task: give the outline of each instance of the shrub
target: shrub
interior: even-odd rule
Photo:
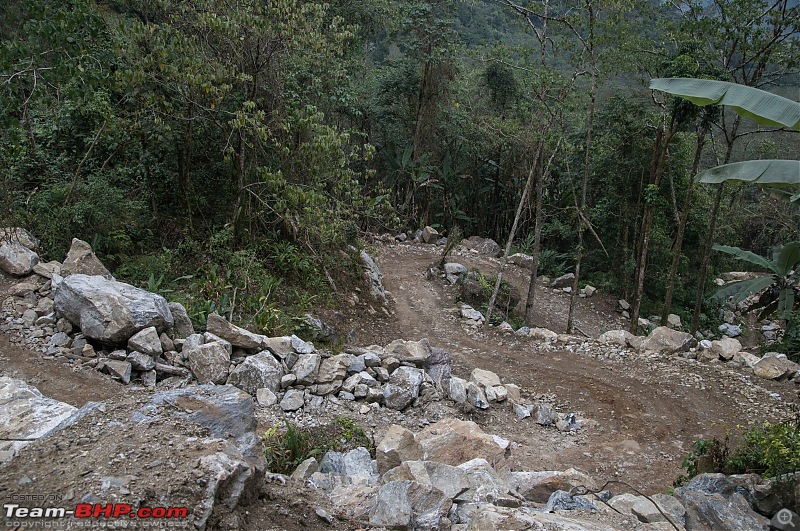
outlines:
[[[685,484],[696,475],[708,472],[720,472],[726,474],[757,473],[767,478],[778,478],[784,475],[800,471],[800,415],[796,418],[774,424],[767,422],[752,427],[744,433],[738,446],[731,448],[728,435],[722,440],[716,438],[709,440],[699,440],[694,443],[692,450],[684,460],[682,466],[687,470],[686,474],[679,477],[675,482],[676,486]]]
[[[297,427],[284,418],[283,429],[279,423],[269,429],[262,438],[268,470],[274,473],[291,474],[300,463],[312,457],[321,457],[328,451],[346,452],[359,447],[367,448],[374,458],[375,452],[374,440],[360,427],[350,420],[342,417],[333,420],[330,424],[313,427]]]

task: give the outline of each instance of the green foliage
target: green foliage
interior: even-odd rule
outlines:
[[[772,260],[763,257],[751,252],[735,247],[714,244],[713,249],[733,256],[739,260],[745,261],[771,271],[772,275],[757,277],[753,279],[734,283],[719,290],[713,297],[720,302],[732,296],[733,303],[737,304],[754,295],[766,290],[765,294],[752,304],[748,310],[761,309],[760,316],[765,316],[777,311],[777,317],[781,319],[789,319],[796,305],[800,302],[795,296],[797,282],[800,277],[797,268],[800,263],[800,242],[795,241],[776,248]]]
[[[729,436],[722,440],[715,438],[711,440],[699,440],[694,443],[691,452],[687,455],[682,464],[687,472],[676,480],[676,486],[684,485],[696,475],[707,472],[721,472],[727,474],[757,473],[766,478],[779,478],[784,475],[800,471],[800,417],[774,424],[767,422],[752,427],[743,433],[739,444],[732,448]]]
[[[319,459],[328,451],[346,452],[358,447],[365,447],[374,458],[375,448],[373,439],[359,426],[349,419],[340,417],[333,420],[330,424],[312,427],[297,427],[285,419],[282,428],[279,423],[269,429],[262,438],[268,470],[274,473],[291,474],[297,466],[305,460],[314,457]]]

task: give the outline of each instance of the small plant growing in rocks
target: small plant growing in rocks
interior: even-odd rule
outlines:
[[[266,431],[262,439],[268,470],[274,473],[291,474],[297,466],[305,460],[314,457],[321,457],[328,451],[346,452],[358,447],[365,447],[374,458],[375,446],[373,438],[366,433],[362,428],[349,419],[340,417],[333,420],[330,424],[311,427],[299,427],[284,419],[283,424],[278,423]]]

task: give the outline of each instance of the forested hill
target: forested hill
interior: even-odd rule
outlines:
[[[579,258],[581,275],[603,289],[640,302],[642,315],[673,311],[691,320],[693,307],[703,301],[705,277],[732,264],[710,244],[736,245],[763,255],[798,236],[798,204],[775,199],[750,184],[692,185],[693,174],[725,162],[765,158],[800,158],[797,134],[761,126],[715,107],[699,108],[647,88],[651,77],[694,77],[730,81],[797,98],[800,6],[796,0],[559,1],[493,2],[338,0],[328,2],[192,0],[5,0],[0,7],[0,186],[3,226],[24,226],[44,241],[42,247],[62,256],[74,235],[89,242],[119,278],[184,297],[199,324],[211,310],[234,309],[256,327],[273,332],[293,328],[293,316],[312,305],[335,304],[337,286],[351,286],[359,277],[358,257],[347,246],[360,246],[364,233],[436,228],[445,234],[479,235],[506,242],[523,194],[527,191],[513,249],[539,252],[541,274],[570,272]],[[695,322],[715,309],[705,305]],[[541,243],[534,238],[538,213]]]

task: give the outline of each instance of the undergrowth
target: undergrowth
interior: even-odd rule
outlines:
[[[730,433],[722,439],[716,438],[709,440],[702,439],[695,442],[691,451],[684,460],[682,465],[686,470],[686,474],[680,476],[675,483],[676,487],[684,485],[697,475],[704,473],[715,472],[730,474],[757,473],[766,478],[779,478],[785,475],[800,471],[800,414],[793,419],[773,424],[766,422],[760,425],[754,425],[742,434],[739,444],[732,447]]]
[[[268,470],[274,473],[291,474],[300,463],[312,457],[321,458],[328,451],[346,452],[359,447],[364,447],[369,451],[371,456],[375,458],[375,446],[373,438],[366,433],[363,428],[346,418],[340,417],[333,420],[330,424],[312,427],[298,427],[284,419],[283,423],[276,424],[265,433],[262,439]]]

